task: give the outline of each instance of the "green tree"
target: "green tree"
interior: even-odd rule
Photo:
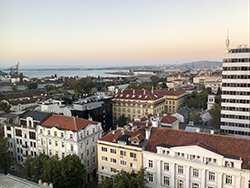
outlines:
[[[71,88],[77,92],[81,93],[82,94],[88,94],[90,93],[92,88],[95,87],[95,83],[93,81],[91,77],[83,77],[85,78],[81,78],[81,79],[76,81],[72,83]]]
[[[1,138],[0,136],[0,169],[4,170],[4,173],[7,174],[9,165],[9,161],[8,146],[8,139],[6,138]]]
[[[221,128],[220,127],[221,110],[221,108],[220,104],[215,103],[211,109],[210,108],[209,112],[212,117],[212,119],[208,122],[210,126],[212,126],[217,129]]]
[[[139,172],[135,173],[134,171],[130,172],[122,171],[121,172],[106,179],[102,181],[99,185],[100,188],[110,188],[114,187],[125,188],[144,188],[147,181],[145,178],[145,169],[141,169]]]
[[[42,154],[33,158],[32,157],[28,157],[24,165],[24,174],[26,178],[37,183],[40,178],[43,181],[50,183],[53,183],[54,187],[57,188],[61,188],[68,187],[77,188],[81,186],[83,182],[85,175],[85,170],[78,156],[74,155],[69,155],[62,159],[63,160],[58,160],[58,158],[56,157],[52,157],[50,158],[46,155]]]
[[[117,127],[123,127],[125,124],[126,126],[129,120],[128,118],[123,115],[121,116],[116,120],[115,120],[114,124],[117,125],[119,126]]]
[[[10,112],[10,110],[11,106],[6,102],[0,102],[0,111],[9,112]]]
[[[33,89],[37,89],[38,87],[38,83],[36,82],[31,82],[27,84],[27,87],[29,90]]]

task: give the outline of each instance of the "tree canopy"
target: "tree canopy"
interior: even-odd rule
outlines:
[[[186,103],[188,107],[193,108],[201,108],[206,109],[207,107],[207,99],[208,95],[212,93],[211,88],[206,88],[204,89],[199,92],[194,92],[187,98]]]
[[[144,188],[147,181],[145,178],[145,169],[141,169],[140,171],[136,173],[133,171],[129,173],[129,172],[122,171],[119,173],[108,178],[104,180],[99,184],[99,188],[109,188],[113,187],[126,188]]]
[[[1,138],[0,136],[0,169],[2,169],[6,175],[8,170],[9,165],[9,161],[8,148],[8,139],[6,138]]]
[[[50,158],[46,155],[42,154],[33,158],[30,157],[29,156],[25,162],[24,169],[24,173],[27,179],[36,182],[40,179],[45,182],[52,183],[55,188],[59,188],[68,187],[77,188],[81,186],[85,177],[85,169],[78,156],[74,155],[69,155],[64,158],[61,160],[59,160],[55,157],[54,156]]]
[[[116,120],[114,122],[115,125],[118,125],[118,127],[123,127],[123,126],[128,124],[129,119],[123,115],[121,116]]]
[[[0,102],[0,111],[9,112],[10,112],[10,110],[11,106],[6,102]]]

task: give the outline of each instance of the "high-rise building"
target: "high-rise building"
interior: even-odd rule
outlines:
[[[250,138],[250,48],[245,45],[241,45],[236,48],[230,49],[228,48],[229,44],[229,40],[227,38],[227,51],[223,60],[222,83],[222,91],[221,114],[221,128],[222,132],[228,134],[238,136],[242,136]]]

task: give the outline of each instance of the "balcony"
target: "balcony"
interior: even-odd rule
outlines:
[[[26,145],[22,145],[22,148],[27,149],[28,149],[28,146]]]

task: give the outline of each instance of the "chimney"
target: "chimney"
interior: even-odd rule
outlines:
[[[151,93],[155,92],[154,91],[154,87],[152,85]]]
[[[135,89],[133,89],[133,94],[135,94]]]
[[[146,128],[145,131],[146,139],[149,140],[151,133],[151,129],[150,128]]]

